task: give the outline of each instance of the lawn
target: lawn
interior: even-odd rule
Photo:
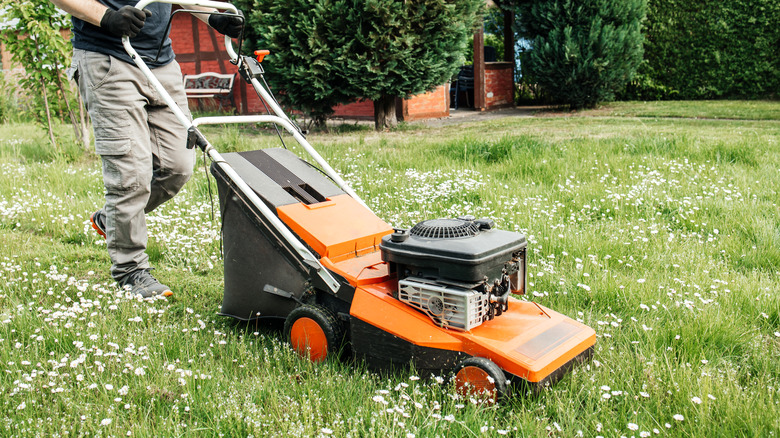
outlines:
[[[336,360],[314,366],[292,354],[275,326],[245,326],[216,315],[222,300],[219,210],[200,157],[199,170],[181,194],[149,216],[150,252],[157,277],[177,291],[172,298],[143,301],[123,294],[110,279],[104,241],[89,228],[88,216],[103,204],[100,160],[73,147],[53,151],[44,132],[31,124],[0,125],[0,413],[0,436],[336,436],[340,437],[597,436],[778,436],[780,423],[780,102],[691,103],[617,104],[584,117],[535,116],[433,128],[410,124],[397,131],[379,134],[348,125],[329,134],[312,134],[308,139],[351,184],[375,212],[393,226],[408,226],[425,219],[469,214],[493,218],[500,228],[525,232],[529,241],[529,299],[593,326],[598,335],[593,359],[539,394],[518,393],[500,405],[480,405],[458,397],[439,379],[420,379],[413,368],[383,375],[367,371],[364,363]],[[264,130],[208,127],[204,133],[220,150],[244,150],[278,145],[275,134]],[[59,127],[61,137],[69,136],[68,126]]]

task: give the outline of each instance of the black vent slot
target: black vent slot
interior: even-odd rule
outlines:
[[[479,232],[479,227],[474,221],[458,219],[434,219],[418,223],[410,230],[410,234],[421,237],[435,239],[444,239],[468,237],[476,236]]]
[[[297,185],[282,186],[284,190],[296,199],[305,204],[311,204],[323,202],[327,199],[317,192],[310,186],[307,184],[299,184]]]

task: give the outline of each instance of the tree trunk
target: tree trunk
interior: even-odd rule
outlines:
[[[396,96],[384,95],[379,99],[374,101],[374,107],[375,129],[377,131],[381,131],[397,127],[396,104]]]
[[[77,87],[76,95],[79,114],[79,125],[82,133],[81,136],[83,143],[82,143],[85,150],[86,151],[90,150],[91,140],[91,134],[90,129],[89,122],[85,114],[86,112],[83,100],[82,99]]]
[[[85,140],[82,136],[83,132],[79,123],[76,118],[75,114],[72,109],[68,98],[68,94],[63,83],[61,74],[59,70],[55,71],[58,83],[58,86],[61,96],[65,103],[68,114],[77,142],[83,146],[85,144]]]
[[[43,79],[41,79],[41,83],[43,95],[44,105],[46,114],[48,131],[49,132],[50,140],[55,149],[59,149],[54,136],[52,121],[46,88],[46,85]]]

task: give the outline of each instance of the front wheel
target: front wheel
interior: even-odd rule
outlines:
[[[477,357],[470,357],[460,362],[456,367],[454,371],[454,380],[457,392],[466,397],[472,397],[484,399],[492,402],[505,397],[509,394],[509,387],[506,376],[499,366],[487,358]]]
[[[335,315],[328,309],[321,306],[305,304],[294,309],[288,316],[285,322],[284,329],[285,337],[299,355],[316,363],[322,362],[330,356],[336,356],[341,346],[344,331],[342,325]]]

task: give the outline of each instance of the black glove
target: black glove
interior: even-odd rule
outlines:
[[[228,36],[231,38],[239,38],[244,24],[243,14],[239,11],[239,15],[228,14],[230,15],[213,14],[209,16],[208,23],[211,27],[220,33]]]
[[[131,38],[135,37],[144,25],[146,19],[152,15],[151,11],[147,9],[140,10],[131,6],[124,6],[117,11],[108,8],[100,22],[100,27],[106,30],[112,34],[119,37],[127,36]]]

